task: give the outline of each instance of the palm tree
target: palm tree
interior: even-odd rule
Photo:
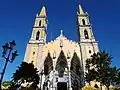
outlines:
[[[101,51],[97,53],[94,53],[91,57],[91,58],[86,60],[86,68],[88,71],[86,74],[86,79],[89,81],[93,79],[96,79],[99,83],[100,81],[101,90],[102,90],[102,84],[106,85],[106,86],[108,89],[109,90],[109,85],[116,82],[117,77],[118,79],[118,74],[119,70],[114,67],[112,69],[111,65],[111,61],[112,57],[107,53],[105,51]]]
[[[92,57],[91,55],[92,59],[93,67],[94,65],[96,69],[98,74],[97,76],[97,80],[100,82],[101,90],[102,90],[102,84],[104,84],[108,86],[109,86],[109,71],[108,71],[110,67],[112,57],[107,53],[105,51],[102,51],[98,52],[99,53],[93,55]]]

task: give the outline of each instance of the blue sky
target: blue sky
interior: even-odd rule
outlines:
[[[4,45],[3,44],[12,40],[16,40],[17,45],[16,45],[15,49],[17,49],[19,53],[19,55],[14,62],[14,63],[8,65],[4,79],[5,80],[10,80],[12,76],[13,71],[14,72],[21,62],[23,60],[26,47],[26,45],[28,42],[30,38],[34,21],[36,14],[40,12],[42,5],[45,5],[47,8],[47,14],[49,23],[47,33],[48,31],[48,38],[51,38],[51,31],[52,33],[52,39],[54,39],[58,36],[59,36],[61,28],[63,31],[64,29],[64,35],[70,39],[77,41],[78,41],[77,32],[76,18],[77,14],[77,9],[78,5],[77,1],[80,1],[84,10],[84,11],[88,12],[93,29],[94,34],[96,39],[99,43],[99,46],[101,50],[105,50],[109,52],[114,58],[113,59],[112,65],[114,65],[118,67],[120,67],[120,60],[119,56],[120,52],[120,34],[119,36],[120,30],[120,5],[120,0],[0,0],[0,46]],[[3,60],[0,56],[0,72],[2,68],[2,67],[4,63],[4,58]],[[0,49],[0,52],[2,52],[2,49]]]

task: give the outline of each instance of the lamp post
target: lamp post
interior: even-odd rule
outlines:
[[[10,60],[10,56],[14,46],[16,45],[15,41],[13,39],[13,41],[9,43],[4,43],[6,44],[2,46],[3,50],[2,55],[3,59],[4,57],[6,61],[5,62],[4,68],[3,69],[1,73],[0,84],[0,90],[2,90],[1,86],[4,75],[8,62],[12,63],[14,60],[17,55],[18,57],[17,51],[14,51],[12,54],[11,58]]]

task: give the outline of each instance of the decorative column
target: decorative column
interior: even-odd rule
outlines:
[[[42,70],[40,74],[41,77],[40,82],[40,90],[42,90],[43,86],[42,88],[42,81],[44,72],[42,68]]]
[[[71,64],[70,59],[70,54],[69,50],[67,54],[68,64],[68,74],[69,78],[68,83],[69,90],[72,90],[71,83],[71,75],[70,68]]]
[[[55,64],[56,54],[54,50],[53,57],[53,85],[52,90],[56,90],[55,83],[56,79],[55,81]]]

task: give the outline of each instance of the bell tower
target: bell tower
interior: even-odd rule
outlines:
[[[82,8],[81,5],[79,5],[77,14],[77,18],[78,32],[78,37],[80,46],[81,58],[82,58],[84,71],[85,71],[85,66],[86,62],[85,64],[87,58],[90,58],[91,54],[92,56],[93,54],[98,52],[99,51],[98,44],[98,43],[95,39],[94,34],[93,36],[92,26],[89,20],[89,16],[87,12],[85,13]]]
[[[81,6],[82,5],[79,5],[77,14],[78,16],[77,15],[78,19],[77,17],[78,21],[77,19],[78,23],[78,27],[79,37],[79,41],[82,42],[88,42],[95,41],[95,39],[92,31],[92,27],[90,23],[88,14],[86,12],[85,14]]]
[[[35,20],[35,22],[33,28],[31,37],[28,44],[27,45],[26,51],[24,59],[24,61],[29,63],[33,62],[34,66],[39,68],[40,61],[42,57],[42,51],[44,44],[45,46],[47,33],[46,30],[47,32],[47,22],[46,9],[44,5],[41,10],[40,14],[37,14]]]
[[[47,32],[46,34],[47,26],[47,19],[45,6],[43,6],[41,11],[39,15],[37,13],[36,17],[33,29],[32,35],[30,41],[31,42],[40,43],[41,44],[45,44],[46,42],[46,38]]]

